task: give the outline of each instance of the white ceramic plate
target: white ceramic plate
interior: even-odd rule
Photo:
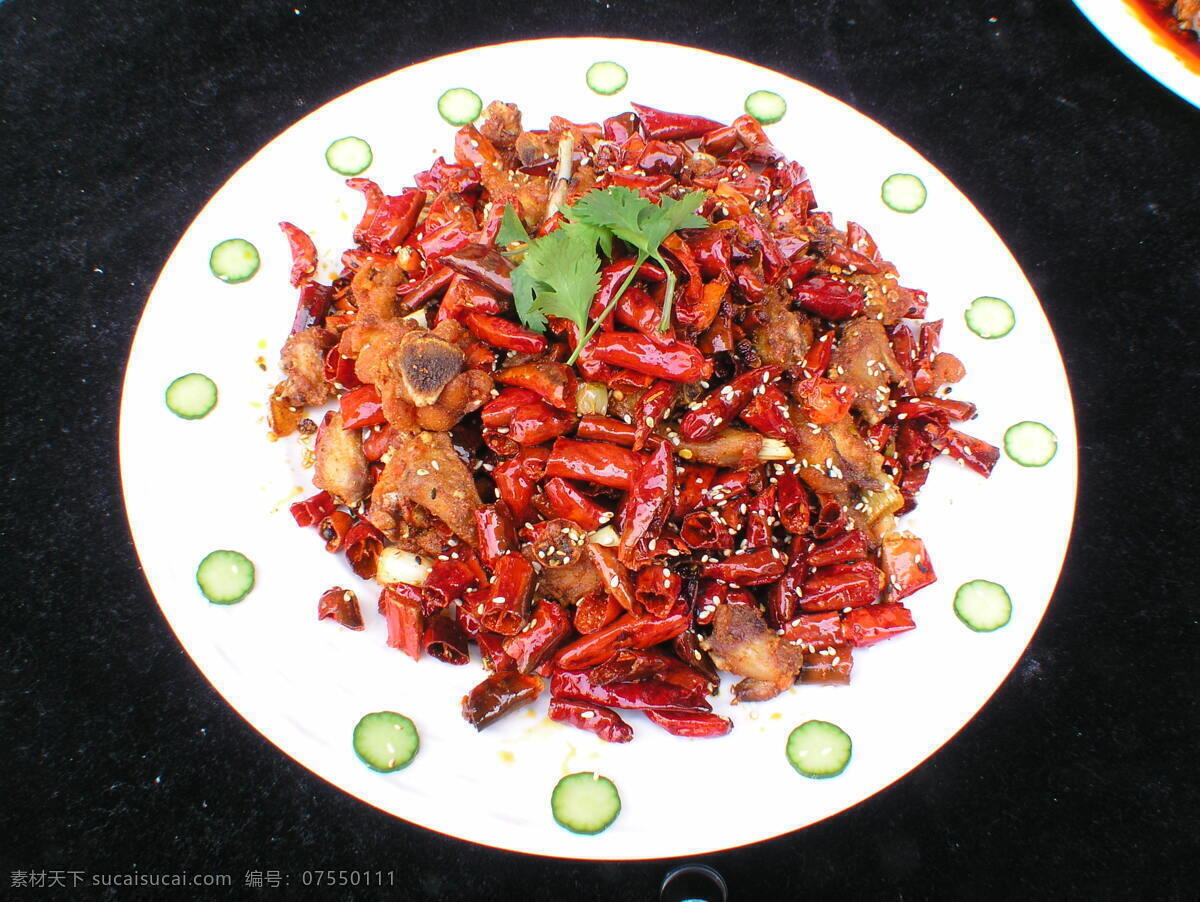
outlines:
[[[1075,4],[1101,33],[1139,68],[1181,97],[1200,107],[1200,58],[1180,47],[1176,40],[1145,13],[1126,0],[1074,0]]]
[[[919,764],[958,731],[992,695],[1030,641],[1055,586],[1071,527],[1076,481],[1075,431],[1067,381],[1053,337],[1033,291],[1008,251],[973,206],[928,162],[873,121],[806,85],[759,66],[693,49],[647,42],[583,38],[523,42],[475,49],[414,65],[362,86],[309,115],[264,148],[217,193],[180,240],[147,303],[128,364],[119,430],[126,509],[148,580],[174,632],[211,683],[256,729],[304,766],[360,799],[424,827],[483,844],[548,856],[629,859],[690,855],[750,843],[803,827],[868,798]],[[323,151],[337,137],[360,134],[374,147],[375,163],[366,174],[397,191],[440,152],[450,156],[454,130],[439,119],[434,103],[444,88],[460,84],[519,104],[532,127],[558,112],[577,121],[599,120],[636,102],[731,121],[754,89],[775,90],[788,100],[788,114],[768,131],[786,154],[808,166],[822,207],[866,225],[909,285],[928,289],[932,316],[946,317],[943,346],[964,358],[971,373],[955,395],[978,402],[981,413],[968,430],[997,444],[1007,426],[1029,418],[1049,424],[1060,440],[1057,457],[1043,469],[1025,469],[1003,458],[988,481],[940,459],[907,526],[925,538],[941,581],[909,599],[920,628],[857,655],[852,687],[799,687],[770,702],[724,710],[736,720],[733,734],[718,740],[680,740],[631,715],[637,737],[616,747],[545,718],[544,700],[478,734],[459,717],[460,698],[484,675],[480,667],[413,661],[387,646],[373,591],[288,515],[287,503],[313,490],[291,443],[267,441],[263,402],[278,376],[273,364],[292,319],[296,293],[288,284],[289,254],[276,224],[285,219],[309,230],[329,264],[349,245],[362,200],[325,166]],[[614,778],[625,804],[617,823],[597,837],[574,836],[554,824],[547,804],[552,787],[563,774],[586,768]],[[351,730],[362,714],[383,708],[407,713],[419,726],[422,750],[410,768],[387,776],[368,771],[351,751]],[[854,739],[853,761],[837,779],[815,781],[796,775],[784,757],[784,742],[792,727],[813,717],[838,722]],[[195,584],[196,563],[212,548],[240,549],[257,564],[258,583],[245,602],[227,607],[206,603]],[[993,634],[970,633],[950,609],[954,588],[975,577],[1003,582],[1015,602],[1012,622]],[[220,403],[206,419],[183,422],[164,407],[163,390],[174,376],[203,371],[219,385]],[[251,240],[262,253],[262,270],[244,285],[225,285],[208,274],[208,254],[215,243],[235,235]],[[978,295],[1003,296],[1016,310],[1017,328],[1005,339],[984,341],[965,329],[962,310]],[[334,583],[359,589],[368,629],[353,633],[315,618],[316,598]],[[916,215],[894,213],[880,202],[880,182],[893,172],[916,173],[929,188],[929,201]],[[629,86],[616,97],[598,97],[583,82],[589,63],[610,58],[628,67]]]

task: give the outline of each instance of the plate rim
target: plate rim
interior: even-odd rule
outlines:
[[[1127,59],[1144,73],[1181,98],[1200,108],[1200,54],[1194,63],[1188,60],[1180,48],[1175,47],[1169,36],[1160,33],[1160,28],[1145,20],[1146,15],[1124,0],[1073,0],[1076,7],[1098,32]]]

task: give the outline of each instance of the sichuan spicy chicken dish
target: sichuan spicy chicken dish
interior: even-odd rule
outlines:
[[[652,725],[682,737],[720,736],[732,727],[710,704],[726,671],[736,703],[770,699],[798,684],[849,682],[859,650],[915,628],[905,598],[936,580],[926,548],[896,519],[914,507],[933,459],[943,453],[986,477],[998,450],[958,429],[976,410],[947,392],[965,373],[959,359],[939,349],[940,322],[925,321],[926,295],[906,286],[864,228],[850,221],[843,230],[819,206],[804,167],[786,158],[751,115],[725,123],[639,106],[596,124],[557,118],[530,130],[515,105],[494,101],[478,123],[457,130],[452,159],[439,158],[407,187],[349,178],[366,207],[332,285],[316,281],[316,248],[301,228],[285,222],[299,302],[271,403],[271,431],[312,442],[314,495],[292,506],[292,514],[329,552],[343,555],[364,583],[320,591],[319,615],[361,630],[359,595],[368,593],[387,623],[387,643],[408,656],[470,667],[473,644],[487,673],[463,700],[463,716],[480,730],[514,708],[546,695],[550,717],[619,743],[634,736],[621,712],[640,709]]]

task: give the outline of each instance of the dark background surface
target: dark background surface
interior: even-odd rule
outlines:
[[[0,4],[0,289],[4,303],[3,555],[5,604],[1,885],[13,870],[229,872],[239,888],[246,869],[298,872],[313,868],[395,869],[409,899],[651,899],[668,862],[582,864],[511,855],[441,837],[379,813],[308,773],[259,736],[208,685],[171,635],[139,571],[120,500],[115,435],[123,363],[145,296],[177,239],[204,202],[244,160],[293,121],[357,84],[418,60],[475,45],[571,33],[651,38],[703,47],[776,68],[845,100],[907,140],[957,183],[1004,237],[1038,291],[1059,339],[1073,384],[1081,437],[1082,477],[1075,537],[1054,602],[1029,651],[987,708],[939,753],[898,784],[836,818],[778,840],[704,858],[728,877],[734,899],[1195,898],[1197,878],[1197,604],[1194,539],[1183,518],[1196,502],[1193,448],[1200,291],[1200,112],[1135,69],[1065,0],[812,0],[792,3],[682,2],[368,3],[227,2],[170,0],[111,3],[16,0]]]

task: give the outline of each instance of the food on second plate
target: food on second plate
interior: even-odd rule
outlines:
[[[847,684],[857,650],[915,627],[905,598],[936,580],[925,546],[898,526],[942,453],[986,477],[999,450],[959,430],[976,408],[946,394],[965,374],[959,359],[939,349],[940,321],[925,321],[925,292],[905,287],[864,227],[821,211],[804,167],[786,158],[751,114],[726,124],[637,105],[600,123],[579,124],[554,115],[545,129],[527,129],[515,105],[497,102],[456,132],[453,159],[439,158],[396,195],[362,177],[346,183],[364,196],[365,210],[331,286],[315,281],[316,251],[301,229],[285,222],[299,301],[270,410],[275,434],[316,433],[315,495],[292,506],[292,514],[365,580],[376,580],[390,647],[464,666],[477,645],[488,674],[463,700],[463,716],[478,729],[548,693],[550,717],[614,742],[629,742],[634,730],[618,711],[643,711],[649,723],[679,737],[720,737],[733,725],[711,707],[723,670],[736,675],[735,702],[766,700],[798,684]],[[323,615],[356,625],[336,592],[324,602]]]

